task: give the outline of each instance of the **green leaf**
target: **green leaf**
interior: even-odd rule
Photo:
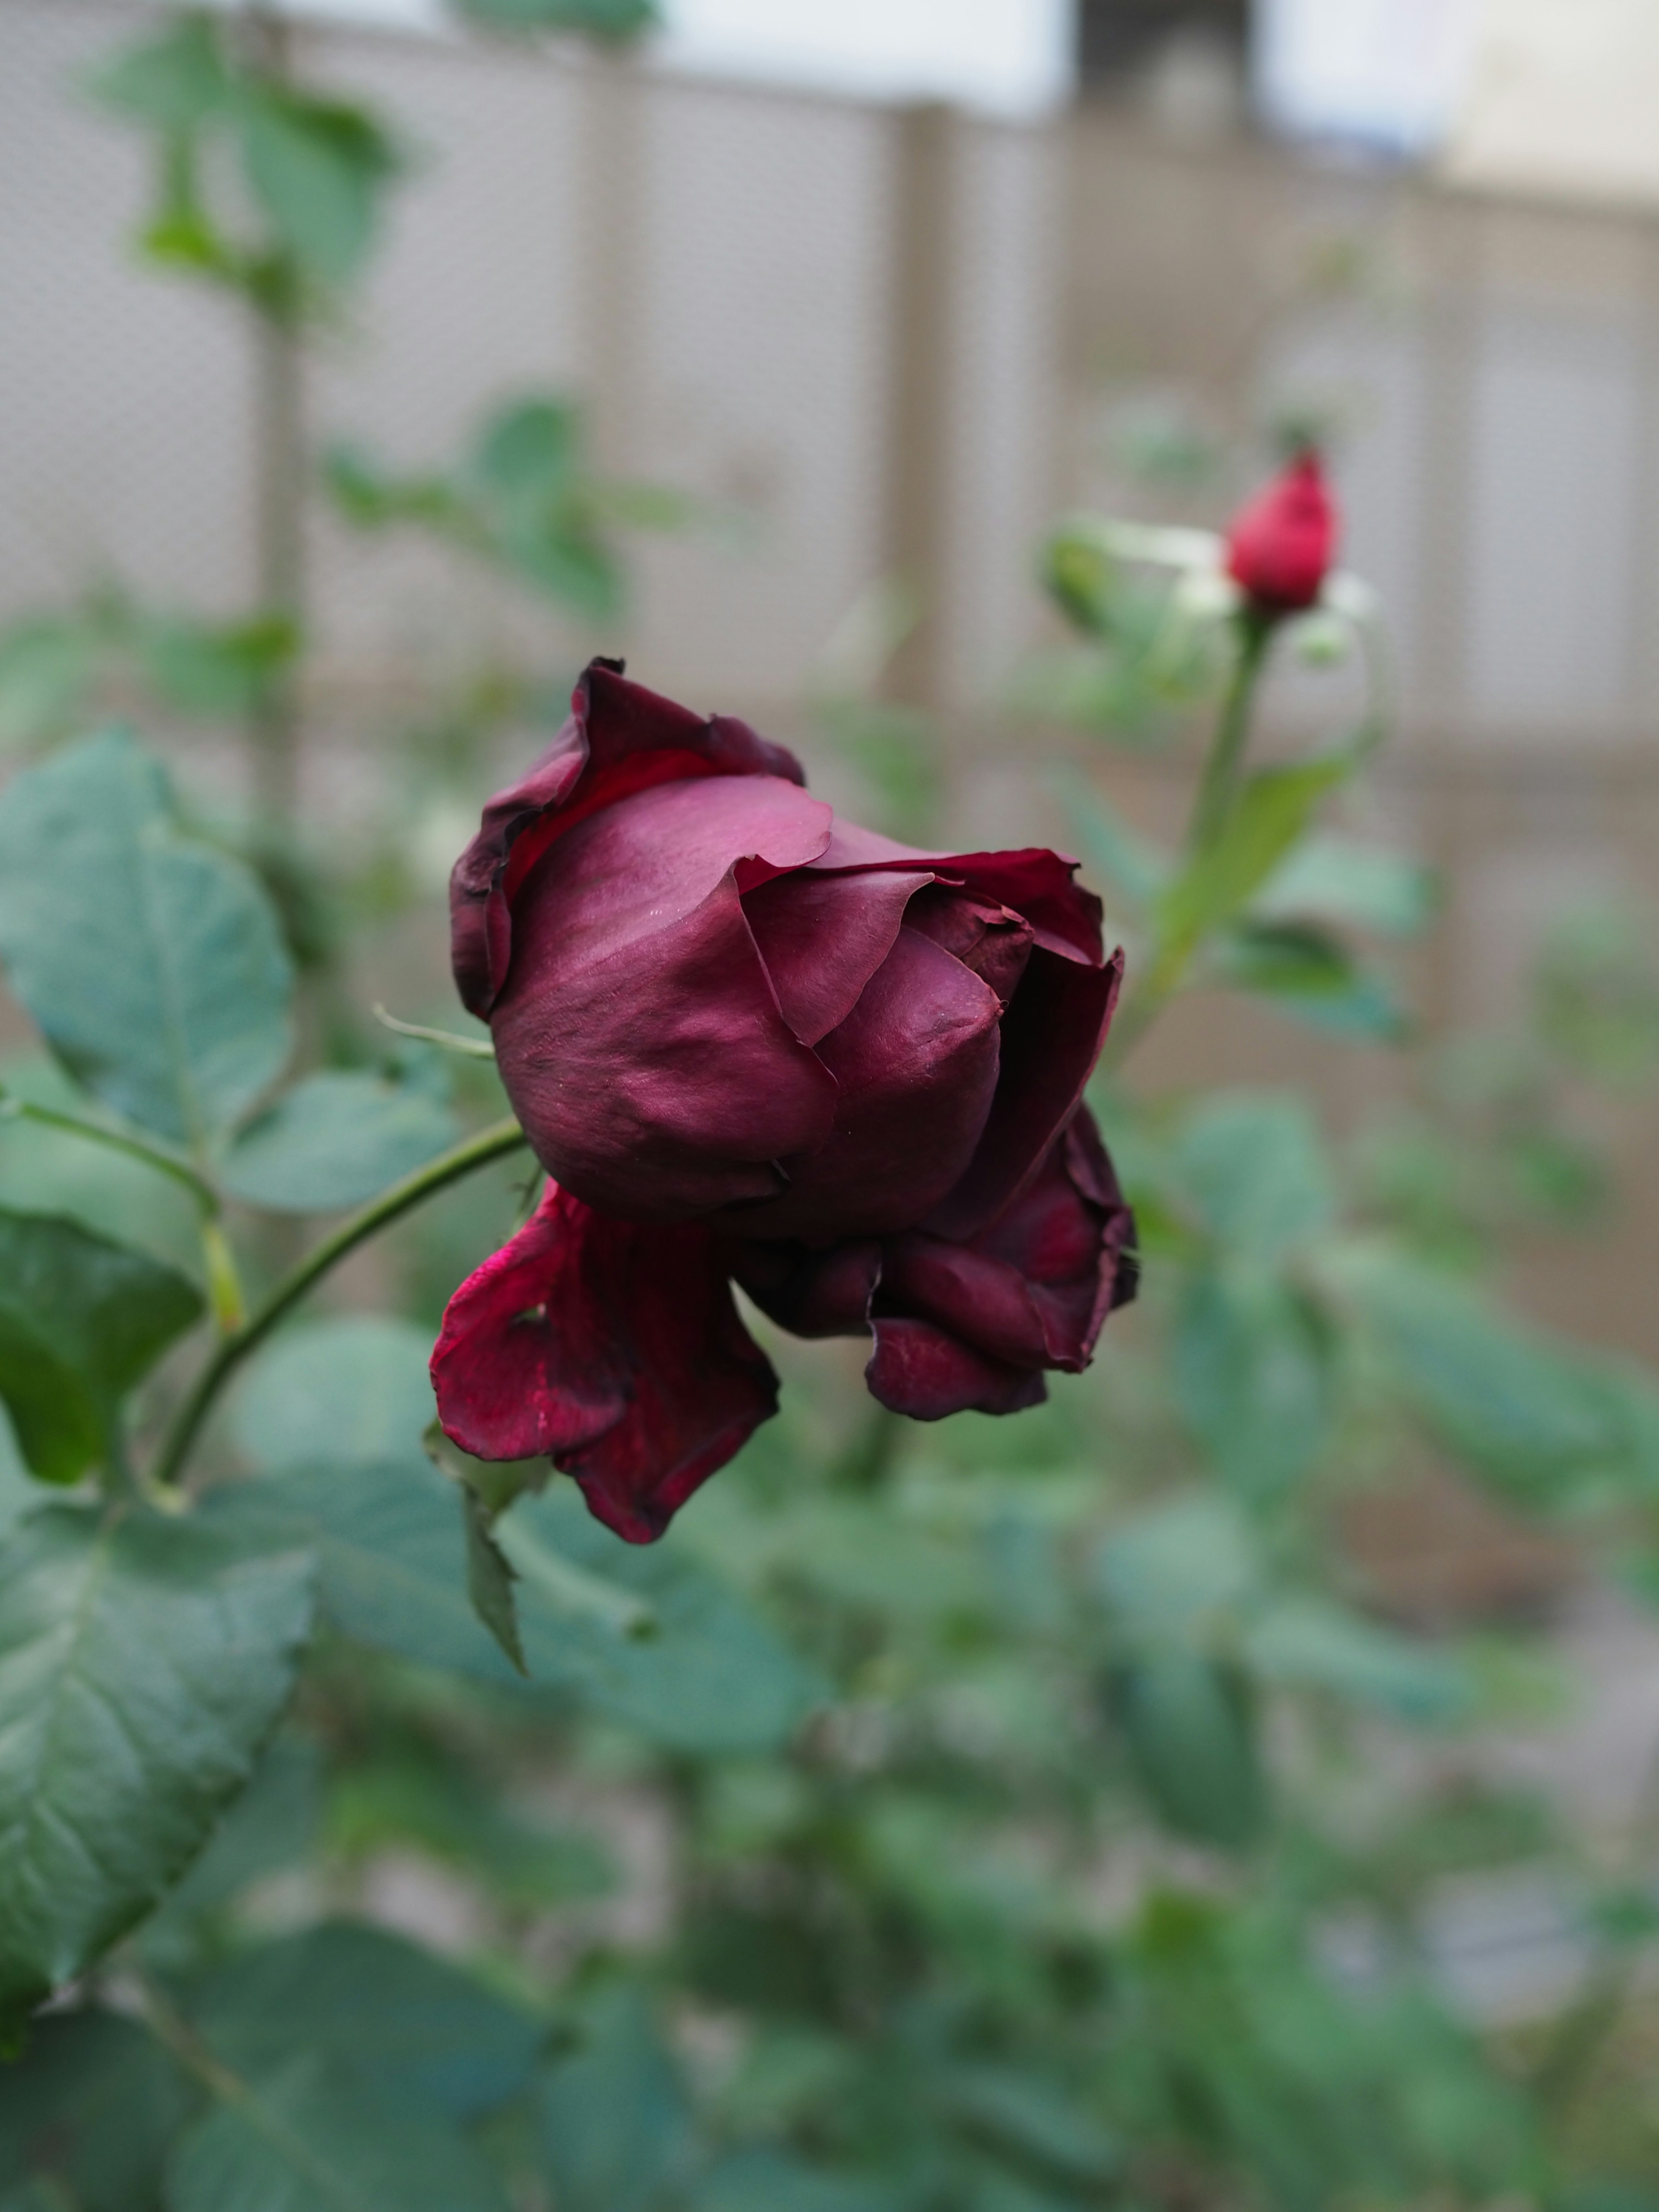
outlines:
[[[1270,1094],[1217,1092],[1186,1117],[1174,1149],[1172,1165],[1188,1204],[1222,1252],[1265,1265],[1274,1264],[1330,1226],[1335,1213],[1334,1191],[1320,1131],[1309,1106],[1299,1098]]]
[[[106,1458],[123,1400],[166,1350],[202,1313],[202,1299],[192,1284],[153,1259],[106,1242],[68,1219],[0,1210],[0,1389],[26,1462],[42,1480],[70,1483]]]
[[[1195,1496],[1145,1512],[1113,1534],[1101,1549],[1097,1565],[1100,1590],[1133,1639],[1200,1633],[1206,1624],[1237,1610],[1251,1596],[1261,1581],[1261,1565],[1249,1524],[1236,1506],[1221,1496]]]
[[[1305,1297],[1269,1276],[1237,1268],[1202,1274],[1189,1285],[1178,1312],[1171,1361],[1176,1401],[1182,1419],[1203,1443],[1222,1480],[1258,1499],[1282,1496],[1304,1480],[1329,1441],[1333,1409],[1331,1330]]]
[[[187,1187],[135,1156],[0,1109],[0,1207],[24,1213],[55,1216],[75,1221],[88,1233],[149,1255],[193,1280],[203,1266],[200,1206]],[[82,1119],[88,1103],[44,1054],[33,1062],[4,1066],[4,1089],[8,1099],[21,1099]]]
[[[1167,885],[1158,903],[1161,937],[1165,945],[1188,950],[1250,900],[1302,836],[1321,801],[1353,771],[1353,757],[1343,755],[1293,765],[1260,769],[1246,780],[1230,817],[1214,842],[1193,857],[1186,868]]]
[[[138,2023],[107,2012],[88,2009],[46,2017],[33,2024],[22,2058],[0,2065],[0,2191],[9,2191],[36,2177],[49,2185],[37,2201],[44,2207],[73,2204],[76,2212],[140,2212],[158,2202],[167,2145],[198,2106],[199,2096],[171,2055]]]
[[[15,2014],[82,1971],[154,1905],[201,1847],[220,1812],[244,1784],[288,1694],[310,1621],[312,1562],[304,1553],[256,1554],[218,1531],[129,1511],[61,1507],[33,1516],[0,1553],[0,2016]]]
[[[514,402],[489,417],[482,428],[470,471],[482,486],[510,506],[516,504],[532,507],[567,490],[577,476],[580,458],[580,420],[577,410],[568,403],[544,398]]]
[[[1329,1601],[1308,1596],[1278,1600],[1251,1622],[1244,1636],[1243,1652],[1253,1671],[1268,1681],[1324,1690],[1358,1704],[1374,1706],[1407,1721],[1428,1723],[1455,1720],[1468,1711],[1472,1687],[1467,1672],[1453,1660]]]
[[[191,131],[225,108],[232,89],[221,46],[219,27],[205,9],[181,13],[157,35],[146,37],[125,49],[94,74],[91,87],[96,96],[136,123],[152,130],[169,134]]]
[[[167,2188],[168,2212],[508,2212],[506,2194],[469,2139],[412,2089],[392,2092],[342,2071],[331,2057],[301,2050],[272,2073],[239,2086],[236,2094],[185,2133],[170,2160]]]
[[[1249,922],[1236,923],[1214,941],[1208,964],[1209,971],[1224,986],[1255,992],[1279,1001],[1282,1011],[1329,1033],[1397,1042],[1407,1031],[1407,1017],[1384,979],[1362,969],[1345,947],[1320,926],[1304,922]]]
[[[1419,861],[1327,832],[1307,837],[1272,874],[1252,904],[1252,915],[1265,921],[1317,920],[1386,936],[1407,938],[1418,935],[1433,921],[1440,901],[1436,872]]]
[[[1348,1255],[1338,1274],[1385,1346],[1399,1382],[1418,1411],[1447,1446],[1480,1473],[1547,1501],[1581,1485],[1599,1481],[1651,1494],[1656,1474],[1655,1434],[1659,1407],[1651,1386],[1509,1316],[1479,1291],[1449,1276],[1394,1255],[1370,1249]]]
[[[33,745],[63,733],[83,710],[98,670],[100,641],[92,625],[73,617],[45,618],[26,622],[0,635],[0,747]]]
[[[678,2073],[652,2021],[644,1993],[637,1986],[619,1984],[587,2007],[574,2048],[550,2069],[538,2093],[538,2113],[544,2156],[561,2212],[657,2212],[684,2178],[693,2148],[690,2110]]]
[[[343,285],[356,273],[372,243],[381,189],[400,166],[398,153],[375,118],[363,108],[339,101],[320,100],[266,84],[245,94],[240,113],[242,155],[249,185],[286,249],[306,270],[325,285]]]
[[[329,1841],[335,1850],[358,1863],[391,1850],[412,1848],[453,1867],[470,1882],[484,1884],[496,1899],[510,1906],[538,1911],[611,1894],[616,1887],[611,1859],[595,1837],[580,1827],[550,1825],[543,1816],[517,1811],[500,1796],[477,1789],[469,1766],[431,1747],[402,1740],[369,1749],[333,1779],[329,1808]]]
[[[473,1609],[518,1673],[527,1674],[514,1589],[518,1575],[493,1534],[493,1515],[476,1492],[465,1484],[459,1486],[465,1539],[467,1590]]]
[[[1177,1834],[1231,1850],[1244,1850],[1261,1834],[1267,1816],[1267,1785],[1258,1750],[1253,1701],[1248,1680],[1236,1667],[1178,1647],[1164,1645],[1115,1667],[1109,1684],[1110,1706],[1126,1740],[1137,1776],[1164,1822]]]
[[[354,1315],[303,1323],[283,1334],[253,1364],[234,1403],[231,1429],[239,1453],[251,1468],[270,1474],[331,1460],[345,1467],[410,1455],[434,1416],[428,1370],[430,1336],[411,1324],[387,1316]]]
[[[1064,809],[1069,830],[1089,869],[1115,886],[1138,911],[1152,907],[1169,874],[1168,857],[1119,815],[1104,796],[1075,768],[1054,769],[1050,779]]]
[[[441,477],[398,478],[389,476],[370,455],[349,443],[337,443],[328,449],[324,460],[324,484],[345,520],[362,529],[378,529],[397,522],[421,523],[446,534],[465,537],[471,527],[465,505],[451,484]]]
[[[1121,2154],[1115,2141],[1066,2095],[1040,2075],[1008,2066],[978,2064],[951,2068],[946,2087],[947,2100],[968,2134],[1045,2177],[1088,2191],[1110,2181],[1121,2165]]]
[[[191,2026],[218,2060],[254,2081],[273,2078],[297,2051],[318,2057],[344,2076],[419,2095],[422,2103],[459,2122],[469,2121],[508,2101],[528,2083],[545,2032],[542,2022],[453,1966],[388,1931],[343,1921],[313,1927],[242,1954],[189,1988],[184,2001]]]
[[[629,40],[655,27],[661,19],[656,0],[451,0],[460,15],[479,25],[507,30],[585,33],[606,41]]]
[[[193,1966],[199,1942],[197,1922],[229,1903],[252,1885],[301,1863],[314,1845],[324,1811],[324,1774],[320,1752],[313,1740],[284,1729],[269,1745],[247,1785],[217,1825],[204,1850],[142,1932],[145,1960],[165,1968],[178,1954]]]
[[[722,2160],[698,2182],[690,2200],[694,2212],[896,2212],[902,2198],[866,2181],[839,2178],[813,2167],[792,2156],[770,2149],[743,2151]]]
[[[277,1075],[290,1050],[289,969],[271,908],[249,870],[179,831],[164,772],[128,735],[113,732],[85,742],[19,775],[0,797],[0,949],[12,986],[71,1075],[120,1113],[174,1142],[193,1146],[235,1121]]]
[[[310,1075],[285,1093],[237,1139],[223,1163],[222,1177],[227,1190],[249,1204],[275,1212],[322,1212],[351,1206],[372,1198],[459,1140],[459,1124],[448,1107],[428,1093],[362,1072],[328,1072]]]
[[[30,1478],[19,1451],[9,1419],[0,1406],[0,1547],[3,1546],[21,1518],[44,1503],[46,1495]]]
[[[464,1541],[456,1491],[416,1447],[406,1458],[353,1464],[327,1460],[215,1495],[210,1510],[319,1545],[324,1610],[343,1635],[418,1662],[565,1700],[574,1697],[667,1743],[700,1752],[765,1749],[786,1739],[822,1692],[817,1679],[780,1644],[734,1594],[674,1550],[629,1548],[595,1523],[569,1488],[520,1503],[498,1528],[503,1547],[521,1575],[517,1606],[531,1683],[524,1684],[474,1614],[464,1586]],[[635,1632],[643,1603],[657,1632],[645,1639]]]
[[[226,720],[240,719],[252,711],[274,676],[293,659],[299,643],[294,623],[274,617],[234,625],[210,624],[173,617],[145,618],[137,626],[136,642],[143,671],[158,694],[169,705],[191,714]]]

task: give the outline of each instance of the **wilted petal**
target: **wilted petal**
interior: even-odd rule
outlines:
[[[525,776],[488,802],[478,834],[457,863],[451,882],[452,961],[461,1000],[479,1018],[488,1015],[507,974],[512,955],[511,895],[551,843],[600,808],[657,783],[709,776],[766,776],[802,784],[805,777],[793,755],[729,717],[704,718],[623,678],[621,664],[598,659],[585,672],[573,693],[571,714],[545,753]]]
[[[1133,1273],[1123,1256],[1134,1229],[1086,1107],[1049,1151],[1037,1176],[1000,1217],[968,1243],[918,1232],[892,1240],[886,1248],[879,1299],[881,1310],[928,1319],[994,1358],[1016,1364],[1077,1372],[1088,1364],[1109,1310],[1133,1294]]]
[[[580,1483],[592,1511],[626,1540],[643,1543],[660,1535],[676,1510],[776,1408],[776,1381],[768,1360],[744,1328],[731,1297],[718,1240],[702,1226],[642,1228],[599,1216],[555,1184],[526,1228],[464,1284],[451,1301],[431,1364],[441,1425],[460,1449],[487,1461],[548,1455]]]

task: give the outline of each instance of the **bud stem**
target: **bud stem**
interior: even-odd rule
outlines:
[[[1246,753],[1255,696],[1273,627],[1273,619],[1249,605],[1237,617],[1238,653],[1195,800],[1187,839],[1188,853],[1196,854],[1216,842],[1230,817]]]

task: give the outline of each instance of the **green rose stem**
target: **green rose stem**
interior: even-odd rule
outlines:
[[[224,1337],[182,1405],[162,1445],[153,1470],[153,1485],[163,1491],[176,1485],[210,1411],[239,1367],[310,1290],[359,1245],[435,1194],[484,1166],[526,1146],[528,1141],[516,1121],[509,1120],[493,1125],[416,1170],[355,1214],[301,1260],[280,1281],[243,1326]]]
[[[1226,824],[1233,805],[1248,743],[1255,701],[1274,623],[1252,607],[1244,609],[1237,617],[1240,647],[1194,804],[1185,844],[1189,858],[1195,858],[1215,842]]]
[[[1236,801],[1249,742],[1255,700],[1276,623],[1251,606],[1237,616],[1237,654],[1194,799],[1184,842],[1185,865],[1188,871],[1200,867],[1227,828]],[[1185,933],[1171,939],[1160,932],[1155,937],[1146,978],[1115,1021],[1101,1064],[1105,1073],[1115,1073],[1178,989],[1197,945]]]

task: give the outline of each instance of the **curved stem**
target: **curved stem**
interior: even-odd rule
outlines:
[[[515,1121],[496,1123],[414,1172],[348,1219],[287,1273],[243,1327],[224,1339],[203,1370],[173,1421],[156,1460],[152,1480],[162,1488],[176,1483],[212,1407],[238,1368],[312,1288],[357,1246],[430,1197],[479,1169],[526,1146],[528,1140]]]
[[[213,1185],[183,1158],[155,1141],[37,1104],[0,1089],[0,1120],[24,1120],[74,1135],[140,1160],[187,1188],[209,1217],[218,1213],[220,1201]]]

